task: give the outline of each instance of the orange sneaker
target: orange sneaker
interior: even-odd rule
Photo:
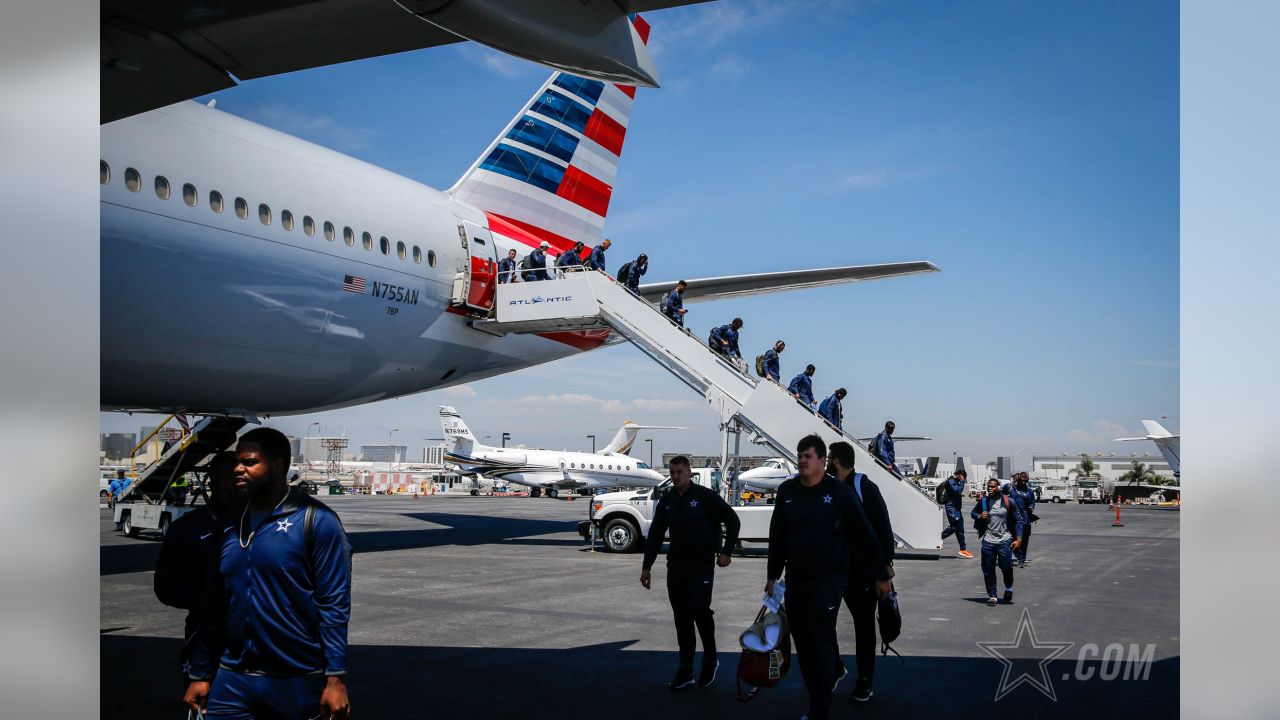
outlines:
[[[973,554],[966,550],[961,550],[956,554],[960,557],[970,559],[974,558]]]

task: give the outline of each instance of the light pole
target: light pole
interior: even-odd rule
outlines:
[[[654,464],[653,453],[653,440],[654,439],[650,438],[645,440],[649,445],[650,464],[650,468],[652,468]]]
[[[392,442],[392,435],[400,429],[396,428],[390,431],[388,435],[388,448],[392,458],[392,464],[393,470],[396,463],[396,454],[393,447]]]
[[[588,435],[587,437],[591,440],[592,446],[592,454],[595,454],[595,442],[596,436],[594,435]]]
[[[511,437],[510,433],[506,432],[502,432],[502,447],[504,448],[506,447],[506,443]]]

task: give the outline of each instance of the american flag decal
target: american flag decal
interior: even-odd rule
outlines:
[[[343,290],[346,291],[359,294],[364,294],[365,290],[365,279],[362,277],[349,275],[345,275],[343,285]]]

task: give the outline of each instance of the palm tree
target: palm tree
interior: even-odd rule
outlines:
[[[1131,467],[1128,471],[1118,478],[1118,481],[1126,481],[1129,485],[1140,484],[1154,484],[1153,482],[1157,477],[1154,471],[1141,462],[1134,460]]]
[[[1081,477],[1090,477],[1096,474],[1097,466],[1087,455],[1082,453],[1080,462],[1077,466],[1068,472],[1068,474],[1074,473]]]

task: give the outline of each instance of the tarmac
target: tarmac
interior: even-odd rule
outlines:
[[[695,718],[800,718],[808,703],[798,667],[749,704],[734,701],[737,636],[755,617],[765,579],[765,546],[753,545],[716,574],[714,598],[721,668],[712,687],[671,693],[664,687],[676,668],[676,646],[661,557],[654,569],[653,591],[645,591],[638,582],[641,556],[592,552],[575,531],[589,503],[541,498],[335,496],[321,498],[339,513],[355,547],[348,686],[355,718]],[[837,690],[831,718],[974,717],[1075,717],[1090,713],[1130,717],[1175,717],[1179,708],[1179,512],[1163,509],[1125,508],[1119,528],[1105,505],[1041,505],[1030,543],[1030,568],[1015,570],[1015,605],[986,606],[979,560],[955,558],[955,540],[947,539],[943,554],[929,553],[895,561],[904,631],[893,646],[902,656],[877,657],[874,698],[865,704],[846,701],[854,680],[853,625],[843,610],[837,632],[850,673]],[[105,507],[101,511],[101,718],[171,720],[185,713],[177,658],[185,613],[159,604],[152,591],[152,570],[161,543],[154,537],[127,538],[117,532]],[[970,524],[966,526],[971,551],[978,553]]]

